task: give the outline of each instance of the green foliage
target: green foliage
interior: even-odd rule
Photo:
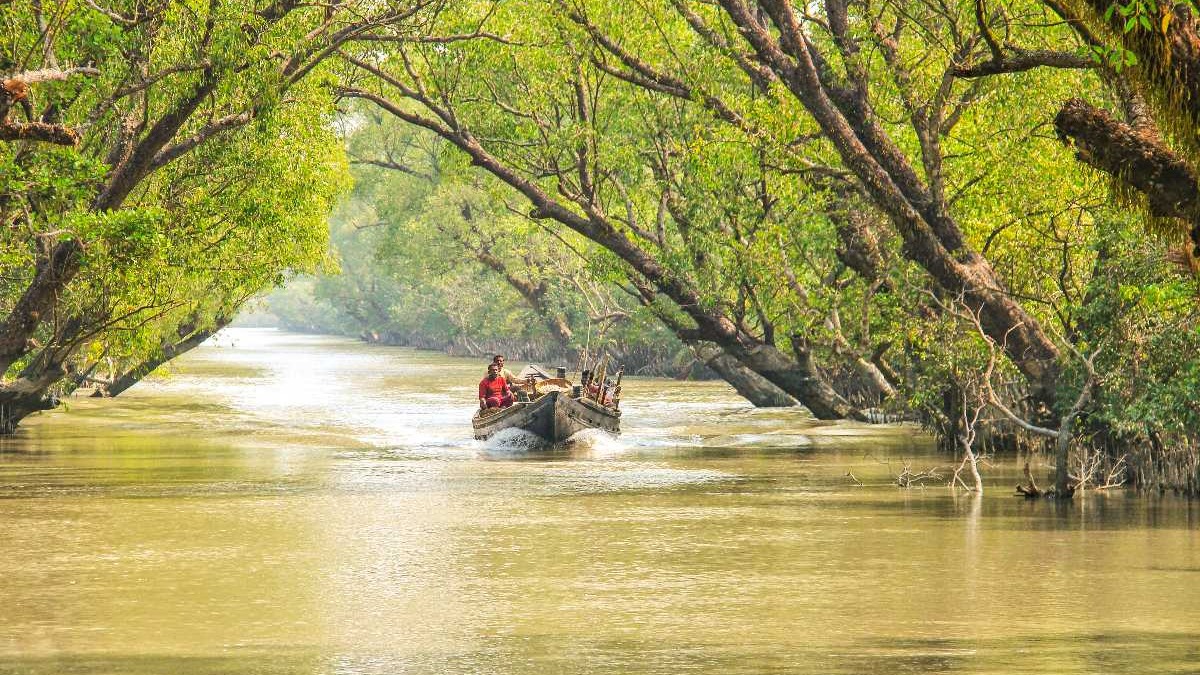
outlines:
[[[340,273],[300,279],[270,298],[269,309],[292,328],[367,336],[407,344],[473,350],[483,345],[527,345],[521,350],[534,358],[559,357],[564,349],[604,347],[661,371],[680,346],[648,313],[630,307],[633,301],[614,285],[625,279],[610,256],[572,233],[554,231],[512,211],[512,195],[470,169],[445,142],[386,119],[368,109],[355,112],[354,130],[346,142],[357,162],[354,194],[333,215],[330,230]],[[621,311],[633,315],[613,328],[598,326],[590,317],[606,311]],[[544,292],[536,308],[506,279],[505,274]],[[547,326],[547,319],[560,316],[575,336],[566,346]],[[484,253],[504,268],[503,273],[480,260]]]
[[[1136,236],[1136,222],[1126,216],[1112,215],[1103,222],[1105,234],[1097,242],[1097,271],[1087,289],[1086,301],[1079,314],[1081,349],[1101,349],[1096,368],[1103,374],[1095,415],[1116,431],[1138,438],[1150,433],[1166,434],[1182,441],[1193,439],[1200,420],[1200,409],[1194,404],[1200,391],[1200,364],[1195,355],[1200,352],[1200,330],[1197,325],[1197,283],[1194,277],[1156,255],[1155,247]]]
[[[187,334],[230,318],[248,298],[283,281],[288,274],[321,270],[328,241],[326,218],[335,201],[351,187],[341,138],[336,132],[330,90],[313,80],[286,80],[281,73],[281,56],[300,51],[322,22],[322,10],[303,9],[269,25],[255,2],[173,3],[104,2],[108,15],[90,3],[41,4],[18,0],[7,6],[0,22],[0,43],[12,58],[4,73],[85,65],[99,72],[35,84],[32,95],[36,113],[82,132],[78,148],[34,143],[0,143],[0,240],[0,304],[10,310],[28,287],[39,260],[58,242],[72,240],[80,244],[79,271],[57,298],[52,317],[44,317],[31,343],[48,345],[42,353],[30,352],[9,367],[10,378],[32,363],[63,361],[83,371],[101,360],[115,374],[137,365]],[[107,210],[96,207],[97,199],[127,162],[142,161],[129,195]],[[188,108],[188,100],[211,85],[194,112],[179,117],[178,127],[155,151],[160,158],[138,157],[134,149]]]

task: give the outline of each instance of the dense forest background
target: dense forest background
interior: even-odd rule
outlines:
[[[270,303],[295,328],[344,332],[400,344],[547,359],[606,349],[636,372],[688,373],[703,364],[757,405],[802,405],[820,419],[919,420],[962,458],[963,485],[977,490],[980,453],[1016,448],[1054,456],[1054,495],[1112,482],[1195,492],[1200,485],[1197,268],[1200,205],[1196,176],[1200,36],[1191,2],[830,0],[813,3],[565,0],[485,2],[11,0],[0,4],[0,219],[3,223],[0,426],[5,431],[80,385],[115,395],[229,322],[248,299],[298,273],[312,273]]]

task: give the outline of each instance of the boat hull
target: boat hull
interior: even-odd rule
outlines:
[[[518,428],[534,434],[551,443],[563,442],[579,431],[594,428],[615,434],[619,432],[620,412],[600,405],[588,399],[575,399],[563,392],[551,392],[532,402],[516,403],[508,408],[488,414],[477,413],[473,420],[475,439],[484,440],[505,429]]]

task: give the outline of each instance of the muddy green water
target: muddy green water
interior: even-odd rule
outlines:
[[[1017,473],[1008,463],[985,470],[990,493],[977,500],[939,487],[902,492],[887,481],[905,459],[919,467],[946,464],[912,428],[817,423],[800,411],[753,411],[722,384],[635,380],[626,386],[622,437],[590,437],[556,453],[528,452],[516,438],[483,445],[470,439],[469,419],[482,363],[343,340],[241,328],[183,358],[172,376],[143,383],[116,401],[75,400],[68,410],[40,415],[0,446],[0,674],[27,673],[1163,673],[1200,672],[1200,508],[1182,499],[1088,494],[1068,506],[1010,498]]]

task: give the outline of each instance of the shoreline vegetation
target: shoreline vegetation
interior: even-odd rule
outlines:
[[[0,50],[0,297],[0,434],[83,384],[117,395],[231,321],[246,302],[292,279],[269,303],[291,325],[481,348],[499,334],[512,346],[546,345],[545,354],[608,353],[631,367],[667,373],[704,364],[758,406],[802,405],[822,420],[918,419],[960,463],[961,488],[981,492],[980,467],[993,452],[1036,451],[1054,459],[1050,485],[1023,485],[1030,495],[1068,498],[1077,490],[1115,484],[1196,494],[1200,489],[1200,140],[1200,23],[1193,3],[1131,0],[946,4],[929,0],[782,2],[557,0],[477,3],[236,1],[193,5],[119,0],[57,4],[6,2]]]

